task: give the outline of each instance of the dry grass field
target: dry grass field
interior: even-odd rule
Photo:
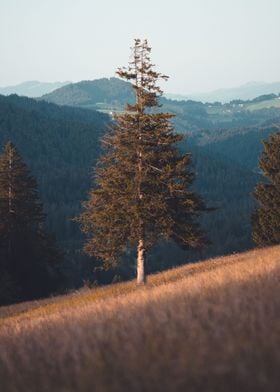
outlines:
[[[163,273],[150,276],[148,283],[145,287],[136,287],[133,281],[90,290],[85,290],[56,298],[0,308],[0,392],[88,391],[95,392],[195,391],[220,392],[280,391],[280,246],[210,260],[174,269]]]

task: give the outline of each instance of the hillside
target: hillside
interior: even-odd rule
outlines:
[[[258,160],[263,149],[262,142],[264,140],[271,134],[279,131],[280,119],[277,118],[266,123],[250,127],[226,129],[218,129],[214,132],[207,130],[203,130],[192,134],[189,139],[191,143],[201,148],[206,153],[208,153],[220,158],[223,162],[226,162],[252,172],[257,173],[259,172],[258,165]]]
[[[39,97],[45,94],[50,93],[55,90],[70,83],[71,82],[46,82],[32,81],[28,81],[16,85],[4,87],[0,87],[0,94],[5,95],[18,94],[16,95],[31,97],[36,98],[34,97]]]
[[[56,298],[0,308],[0,369],[1,387],[6,391],[21,390],[22,384],[27,391],[92,391],[195,391],[220,392],[276,391],[279,385],[279,321],[280,269],[279,262],[280,246],[224,257],[186,266],[150,276],[146,287],[136,287],[134,282],[124,283],[82,291]]]
[[[49,94],[44,95],[40,98],[46,101],[61,105],[75,106],[93,109],[97,109],[106,111],[108,110],[117,110],[119,105],[123,105],[129,102],[133,102],[134,96],[130,83],[124,82],[117,78],[101,79],[90,81],[83,81],[76,83],[72,83],[60,88]]]
[[[0,96],[0,147],[6,140],[12,140],[38,180],[40,192],[48,216],[47,221],[48,230],[55,235],[66,255],[67,261],[65,266],[67,287],[79,287],[83,280],[110,282],[116,274],[124,279],[133,278],[135,271],[131,258],[125,260],[119,269],[105,274],[93,273],[93,260],[89,261],[80,251],[83,242],[83,238],[77,224],[72,220],[81,210],[81,203],[87,198],[87,194],[92,182],[91,171],[101,152],[100,139],[110,121],[107,115],[95,111],[57,105],[13,95],[8,97]],[[251,194],[260,177],[257,168],[257,160],[262,148],[261,140],[278,129],[272,126],[276,119],[264,121],[264,115],[257,111],[255,117],[246,117],[245,124],[249,121],[259,124],[252,127],[230,128],[234,123],[229,123],[227,128],[198,129],[197,113],[201,110],[199,104],[189,104],[187,112],[186,106],[177,105],[183,114],[176,119],[176,130],[182,129],[184,121],[192,122],[193,128],[188,128],[188,137],[181,145],[182,151],[192,151],[196,177],[194,188],[204,199],[208,206],[217,208],[202,218],[203,226],[213,244],[202,254],[181,251],[172,244],[160,244],[154,248],[150,257],[152,261],[149,265],[150,272],[161,270],[185,262],[186,258],[191,261],[202,257],[207,258],[212,256],[246,250],[252,246],[251,236],[250,217],[254,204]],[[265,127],[262,131],[261,124]]]
[[[13,142],[24,159],[30,167],[38,182],[40,192],[47,215],[47,222],[48,230],[55,235],[61,245],[67,253],[74,249],[80,248],[81,235],[77,226],[71,219],[79,213],[81,206],[81,201],[85,199],[91,182],[90,171],[100,153],[100,138],[109,121],[109,117],[98,112],[59,106],[13,95],[8,97],[0,96],[0,148],[9,140]]]
[[[134,100],[131,90],[130,84],[112,76],[111,78],[105,78],[89,81],[83,81],[75,83],[70,83],[42,96],[41,99],[61,105],[80,106],[102,110],[119,109],[121,105]],[[212,107],[219,103],[225,104],[225,108],[234,101],[239,101],[238,110],[256,110],[273,106],[279,107],[279,101],[270,99],[265,104],[255,106],[255,101],[257,97],[273,95],[278,96],[280,93],[280,82],[270,83],[247,83],[246,84],[237,88],[229,89],[223,89],[204,94],[189,95],[165,94],[164,99],[173,103],[184,102],[189,101],[206,104],[205,109],[210,104]],[[252,108],[248,107],[252,103]],[[237,105],[232,105],[233,109]]]
[[[172,112],[176,115],[174,122],[176,128],[179,132],[186,133],[193,133],[203,129],[210,129],[214,130],[218,128],[223,129],[252,126],[276,117],[280,117],[280,102],[279,97],[274,94],[263,95],[255,99],[243,101],[239,99],[226,104],[222,104],[217,101],[213,104],[191,101],[193,100],[181,101],[172,100],[162,96],[161,101],[162,106],[160,110]],[[96,110],[107,113],[123,111],[124,107],[127,102],[131,103],[135,100],[131,84],[116,78],[104,78],[91,81],[83,81],[67,85],[56,90],[49,94],[43,96],[39,99],[57,104]]]

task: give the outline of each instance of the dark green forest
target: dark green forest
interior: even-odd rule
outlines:
[[[8,97],[0,96],[0,148],[9,140],[13,143],[31,170],[38,183],[40,195],[47,215],[47,231],[55,236],[64,253],[65,288],[73,288],[82,285],[84,280],[108,282],[117,276],[123,279],[133,276],[135,272],[132,257],[128,257],[118,269],[109,273],[93,272],[94,260],[85,256],[81,251],[84,240],[77,223],[72,220],[81,212],[81,203],[85,200],[93,181],[93,167],[101,152],[100,139],[112,120],[110,116],[102,111],[120,110],[124,102],[131,100],[131,94],[126,82],[107,84],[108,79],[104,79],[106,86],[99,85],[95,101],[89,99],[91,88],[87,89],[87,100],[85,105],[73,100],[68,86],[57,90],[62,98],[58,103],[68,105],[68,107],[12,95]],[[203,253],[185,252],[180,250],[173,244],[159,244],[152,252],[153,263],[148,263],[149,272],[166,268],[173,265],[211,256],[241,251],[252,247],[250,217],[255,204],[252,195],[254,189],[261,176],[258,166],[258,158],[262,149],[261,141],[278,129],[273,126],[280,120],[280,109],[270,108],[254,111],[237,111],[227,112],[224,105],[216,104],[217,109],[214,114],[209,112],[209,105],[190,101],[173,101],[162,98],[162,109],[175,113],[174,123],[176,131],[183,133],[186,137],[180,146],[183,152],[191,151],[193,155],[193,170],[195,174],[194,188],[203,198],[208,206],[216,209],[202,218],[202,225],[212,243]],[[84,109],[87,105],[99,110],[103,103],[101,111]],[[126,84],[125,91],[121,83]]]
[[[63,256],[50,236],[46,233],[44,224],[45,216],[39,196],[36,181],[13,144],[8,141],[0,155],[0,282],[0,303],[5,304],[47,296],[60,288],[63,277],[62,266]]]

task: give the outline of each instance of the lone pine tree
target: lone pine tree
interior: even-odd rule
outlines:
[[[16,290],[20,295],[21,300],[46,295],[52,288],[51,276],[57,278],[56,272],[56,268],[62,257],[53,242],[48,236],[43,228],[44,218],[43,208],[38,195],[37,185],[35,180],[30,174],[26,165],[12,143],[8,142],[4,148],[4,153],[0,155],[0,261],[0,267],[2,276],[6,275],[16,286]],[[2,281],[2,286],[6,283]]]
[[[202,200],[189,189],[193,179],[193,175],[189,168],[191,161],[190,154],[180,155],[177,144],[182,140],[182,136],[174,133],[170,121],[173,115],[169,113],[162,113],[157,109],[159,105],[158,100],[163,90],[156,84],[162,79],[166,80],[168,77],[156,72],[150,58],[151,49],[146,41],[136,39],[132,52],[132,59],[128,67],[118,69],[117,74],[120,78],[130,81],[135,93],[135,104],[128,104],[124,113],[115,115],[115,123],[104,137],[103,142],[106,152],[101,158],[95,173],[95,187],[90,193],[88,201],[84,203],[85,210],[78,219],[82,230],[89,236],[84,248],[89,255],[102,259],[105,269],[116,265],[125,251],[135,247],[137,251],[137,283],[145,283],[145,254],[158,240],[174,240],[183,248],[198,247],[203,244],[203,234],[195,221],[199,213],[206,209]]]
[[[271,135],[268,140],[263,142],[264,150],[260,159],[259,166],[263,172],[268,181],[267,182],[258,184],[255,190],[254,195],[260,205],[253,214],[252,219],[253,229],[252,236],[255,243],[259,246],[271,245],[276,244],[280,244],[280,131],[278,133]]]

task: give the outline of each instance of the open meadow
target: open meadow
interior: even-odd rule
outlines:
[[[280,247],[277,246],[188,265],[150,276],[146,286],[136,287],[134,282],[121,283],[105,287],[84,290],[56,298],[0,308],[0,392],[36,391],[101,391],[205,391],[209,392],[230,391],[278,391],[280,386],[280,301]]]

